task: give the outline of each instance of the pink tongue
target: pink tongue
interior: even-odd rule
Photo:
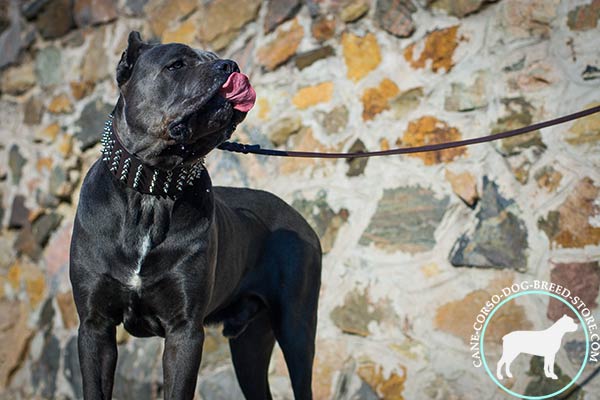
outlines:
[[[219,94],[233,104],[234,109],[244,112],[248,112],[254,105],[256,99],[256,95],[255,91],[252,87],[247,76],[238,72],[233,72],[221,88]]]

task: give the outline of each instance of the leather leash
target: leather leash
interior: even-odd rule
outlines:
[[[596,113],[600,112],[600,106],[596,106],[591,108],[549,120],[530,125],[520,128],[480,137],[443,143],[404,148],[396,148],[387,150],[377,151],[346,153],[331,153],[279,150],[262,148],[256,144],[244,144],[236,142],[225,142],[218,146],[218,149],[226,151],[248,154],[255,154],[268,156],[287,157],[318,158],[327,158],[332,159],[347,158],[351,159],[356,158],[385,156],[434,151],[488,142],[520,135],[577,119]]]

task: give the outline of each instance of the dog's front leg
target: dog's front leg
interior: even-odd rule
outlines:
[[[80,324],[78,335],[78,349],[79,359],[82,373],[84,400],[110,400],[112,396],[115,369],[117,360],[116,327],[106,324],[98,324],[87,321],[85,321]]]
[[[164,387],[164,395],[165,400],[184,400],[193,399],[202,353],[202,349],[204,338],[204,334],[203,327],[192,324],[184,324],[184,326],[168,332],[165,337],[165,347],[163,355]]]

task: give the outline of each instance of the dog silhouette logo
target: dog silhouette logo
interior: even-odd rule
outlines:
[[[544,373],[547,378],[558,379],[557,375],[554,372],[554,363],[556,354],[560,348],[563,336],[567,333],[576,331],[578,326],[571,317],[564,315],[547,329],[539,331],[514,331],[503,336],[503,350],[501,359],[498,361],[496,373],[498,379],[502,380],[503,378],[501,370],[504,365],[507,377],[512,378],[513,376],[510,371],[510,366],[519,354],[524,353],[544,357]]]

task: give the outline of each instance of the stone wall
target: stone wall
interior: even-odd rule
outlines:
[[[79,185],[90,164],[98,157],[102,123],[119,95],[113,72],[130,30],[139,30],[145,39],[181,42],[213,50],[238,61],[257,89],[257,105],[238,130],[234,139],[283,149],[329,151],[376,150],[470,138],[517,127],[582,109],[600,102],[600,1],[516,0],[286,0],[263,2],[256,0],[0,0],[0,181],[2,229],[0,239],[0,398],[82,398],[76,351],[77,320],[68,279],[68,249]],[[500,142],[432,153],[345,161],[269,158],[213,152],[206,161],[214,183],[265,189],[286,199],[308,219],[320,236],[325,252],[313,389],[317,399],[453,399],[505,398],[482,369],[473,368],[469,343],[473,320],[486,300],[512,282],[530,279],[552,280],[576,291],[599,319],[597,306],[600,281],[600,114]],[[119,328],[119,352],[115,396],[121,400],[161,397],[161,340],[131,338]],[[209,328],[197,396],[204,399],[240,399],[224,339],[217,328]],[[502,309],[500,323],[487,334],[497,342],[510,330],[546,327],[563,314],[559,303],[516,303]],[[274,351],[270,382],[277,399],[291,398],[286,368],[279,350]],[[562,380],[573,376],[581,362],[581,341],[571,340],[557,358]],[[547,393],[552,384],[534,377],[541,366],[525,358],[518,364],[532,376],[513,386],[528,394]],[[600,385],[598,378],[573,398],[596,398]]]

